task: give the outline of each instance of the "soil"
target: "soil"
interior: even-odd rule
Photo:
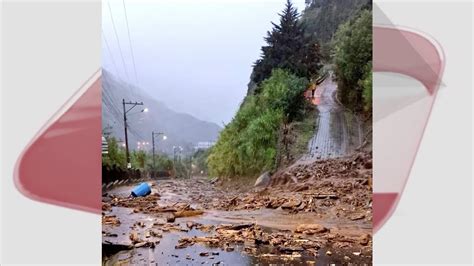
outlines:
[[[146,197],[134,198],[128,197],[133,186],[125,186],[114,188],[103,195],[103,264],[110,265],[171,265],[202,264],[225,265],[326,265],[331,263],[340,264],[372,264],[372,157],[370,153],[358,153],[351,156],[341,158],[321,160],[310,163],[295,165],[274,175],[270,187],[256,189],[247,185],[242,185],[237,188],[222,180],[210,180],[199,176],[188,179],[158,180],[148,182],[152,185],[152,193]]]

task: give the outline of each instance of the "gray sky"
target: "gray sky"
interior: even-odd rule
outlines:
[[[151,95],[176,111],[188,113],[198,118],[220,124],[230,122],[246,92],[252,65],[260,56],[260,47],[265,44],[263,38],[271,27],[271,21],[278,22],[278,14],[284,7],[286,0],[125,0],[133,50],[135,57],[138,85],[134,74],[122,0],[110,0],[103,2],[103,31],[110,48],[110,53],[103,44],[103,66],[119,77],[139,86]],[[110,1],[113,16],[129,79],[126,76],[112,24],[108,5]],[[292,0],[301,13],[305,0]]]

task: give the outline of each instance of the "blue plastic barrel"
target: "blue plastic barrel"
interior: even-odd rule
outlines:
[[[142,197],[147,195],[151,193],[151,189],[147,182],[143,182],[145,183],[142,183],[137,186],[132,190],[131,195],[134,197]]]

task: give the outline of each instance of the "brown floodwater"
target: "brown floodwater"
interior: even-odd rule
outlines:
[[[371,254],[352,255],[351,253],[339,254],[333,250],[332,256],[327,256],[325,247],[318,251],[319,257],[311,256],[303,252],[299,255],[274,255],[275,247],[265,246],[257,246],[257,253],[246,253],[244,245],[231,245],[235,248],[232,252],[198,243],[182,249],[175,249],[179,239],[184,237],[203,236],[209,236],[213,233],[206,233],[196,229],[192,229],[187,232],[177,231],[162,232],[162,238],[151,237],[146,240],[159,241],[154,248],[145,247],[122,251],[112,255],[103,257],[103,265],[224,265],[323,265],[348,263],[346,256],[350,257],[350,263],[370,263]],[[319,223],[325,226],[338,229],[346,234],[365,232],[363,233],[371,233],[371,224],[363,225],[349,222],[342,224],[338,221],[319,221],[314,214],[306,213],[290,214],[286,211],[279,209],[262,209],[254,210],[224,211],[218,210],[206,210],[204,214],[199,216],[176,219],[175,224],[186,229],[186,222],[191,221],[207,225],[217,225],[225,223],[255,223],[267,231],[293,231],[298,224],[311,223]],[[103,241],[114,243],[130,244],[129,235],[132,229],[142,236],[150,227],[160,231],[160,227],[153,227],[154,223],[159,222],[166,223],[166,218],[161,214],[153,214],[134,213],[132,209],[123,207],[112,207],[112,211],[106,215],[116,215],[121,222],[119,226],[103,225],[103,231],[117,236],[103,236]],[[170,191],[162,192],[158,204],[168,204],[172,202],[190,201],[189,195],[171,188]],[[112,189],[109,193],[122,197],[127,197],[133,186],[123,186]],[[137,222],[142,222],[144,226],[133,226]],[[208,253],[210,256],[200,256],[200,253]]]

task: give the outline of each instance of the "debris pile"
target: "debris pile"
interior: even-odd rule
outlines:
[[[243,252],[252,256],[269,260],[285,258],[289,259],[326,257],[331,256],[331,260],[338,258],[345,263],[370,262],[372,254],[372,191],[371,187],[372,171],[372,157],[370,153],[359,153],[347,158],[322,160],[311,164],[296,165],[273,175],[268,186],[255,188],[250,185],[245,192],[226,187],[224,183],[197,178],[159,181],[158,185],[152,185],[153,190],[151,194],[143,197],[121,197],[108,193],[104,194],[102,207],[103,239],[103,247],[109,252],[126,249],[153,248],[160,247],[160,240],[170,234],[174,234],[177,240],[170,245],[176,252],[198,244],[212,248],[195,254],[209,259],[219,255],[217,248],[225,252]],[[293,220],[288,227],[280,228],[262,223],[262,219],[273,219],[277,214],[282,221]],[[239,213],[248,219],[235,222],[232,218]],[[210,223],[208,219],[217,213],[220,219]],[[263,214],[259,221],[250,215]],[[294,217],[307,217],[300,220]]]

